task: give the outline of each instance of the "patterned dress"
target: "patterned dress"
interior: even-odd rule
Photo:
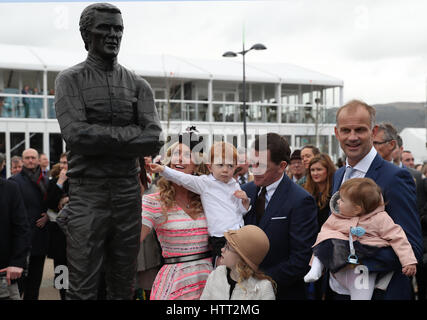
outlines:
[[[162,254],[164,258],[184,256],[201,253],[209,251],[208,244],[208,235],[206,217],[202,214],[194,220],[180,208],[176,207],[169,209],[167,221],[162,213],[159,194],[158,193],[143,196],[142,205],[142,223],[147,226],[155,229],[157,236],[162,248]],[[163,265],[157,275],[152,287],[150,300],[173,300],[177,299],[186,300],[198,300],[204,288],[209,274],[212,270],[211,258],[200,259],[200,260],[181,263]]]

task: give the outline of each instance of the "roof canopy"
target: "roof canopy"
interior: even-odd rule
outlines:
[[[415,159],[415,163],[421,163],[427,160],[426,136],[426,128],[405,128],[399,133],[403,141],[403,146],[405,150],[409,150],[413,155]]]
[[[160,77],[171,77],[187,79],[208,79],[228,81],[242,81],[242,62],[241,57],[233,58],[223,58],[216,60],[208,60],[184,58],[170,55],[150,55],[122,53],[119,57],[119,63],[143,76]],[[44,47],[40,47],[0,44],[0,68],[5,68],[19,70],[37,70],[60,71],[80,62],[86,58],[86,53],[83,49],[79,51],[63,51]],[[246,63],[246,81],[251,82],[284,83],[330,86],[343,86],[342,80],[294,65],[282,63],[252,63]]]

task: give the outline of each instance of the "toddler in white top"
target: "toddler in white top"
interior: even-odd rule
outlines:
[[[212,174],[208,175],[196,176],[183,173],[161,165],[154,164],[150,164],[151,171],[160,174],[169,181],[182,186],[195,193],[200,194],[201,200],[207,220],[209,234],[215,262],[215,257],[221,255],[221,249],[225,243],[224,232],[230,230],[236,230],[240,228],[244,225],[243,216],[248,212],[250,201],[245,192],[240,189],[240,185],[233,177],[234,171],[237,165],[237,150],[233,145],[225,142],[217,142],[212,145],[210,152],[210,164],[206,164]]]

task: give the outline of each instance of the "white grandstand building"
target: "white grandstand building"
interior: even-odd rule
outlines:
[[[165,135],[177,134],[190,125],[195,125],[209,145],[214,140],[223,140],[233,143],[237,148],[244,145],[242,114],[242,60],[220,58],[213,60],[190,59],[168,55],[128,55],[120,54],[118,62],[145,78],[152,86],[159,115]],[[335,161],[342,153],[334,136],[335,108],[343,104],[343,81],[339,79],[297,66],[283,63],[246,63],[247,103],[247,130],[249,147],[256,135],[268,132],[275,132],[287,138],[293,150],[307,144],[316,144],[316,139],[321,151],[329,153]],[[15,155],[20,155],[25,148],[31,147],[47,154],[52,164],[57,162],[60,153],[67,149],[60,135],[60,129],[55,117],[54,102],[54,81],[60,71],[85,60],[86,54],[83,50],[79,52],[61,51],[47,48],[0,44],[0,151],[7,155],[7,173],[10,173],[10,158]],[[27,85],[33,90],[33,94],[22,94],[22,89]],[[24,101],[29,108],[25,112]]]

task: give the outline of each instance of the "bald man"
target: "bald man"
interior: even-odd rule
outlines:
[[[47,210],[44,198],[47,190],[48,178],[43,176],[39,163],[39,155],[36,149],[27,149],[22,153],[23,167],[21,172],[9,178],[17,183],[21,192],[27,212],[28,221],[30,225],[31,247],[29,254],[28,274],[23,280],[23,288],[24,300],[38,300],[40,286],[42,278],[45,258],[48,246],[48,232],[46,225],[48,221]]]

